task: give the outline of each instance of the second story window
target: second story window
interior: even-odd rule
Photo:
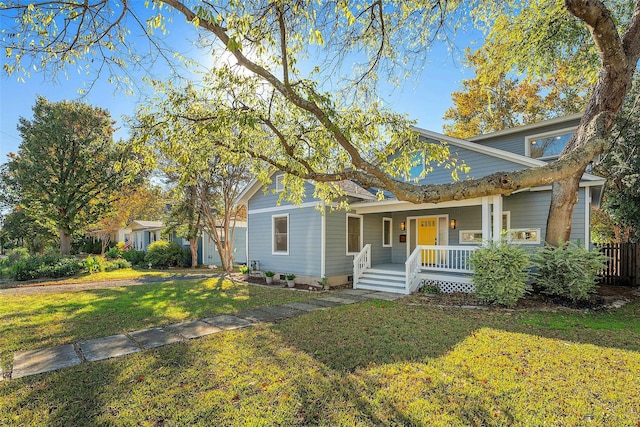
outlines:
[[[558,157],[573,134],[575,129],[565,130],[549,132],[542,134],[530,136],[526,138],[526,151],[527,155],[533,158],[546,159],[552,159]]]

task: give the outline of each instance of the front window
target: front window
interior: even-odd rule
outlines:
[[[515,229],[509,231],[509,240],[511,243],[522,244],[540,244],[540,229],[536,228],[530,229]]]
[[[362,217],[357,215],[347,215],[347,255],[351,255],[356,254],[360,252],[362,248]]]
[[[391,247],[392,245],[392,219],[390,218],[383,218],[383,247]]]
[[[272,218],[273,224],[272,222],[273,233],[272,237],[273,243],[273,254],[284,255],[288,255],[289,251],[288,242],[289,227],[288,226],[288,215],[283,215],[279,216],[273,216]]]
[[[482,243],[483,239],[482,230],[460,230],[459,233],[459,244],[473,244]],[[502,211],[502,230],[507,231],[510,229],[510,211]],[[493,229],[493,215],[491,218],[491,229]]]
[[[530,157],[543,159],[546,158],[551,158],[559,156],[562,151],[573,134],[574,130],[566,130],[555,132],[530,136],[526,138],[527,145],[526,150]]]

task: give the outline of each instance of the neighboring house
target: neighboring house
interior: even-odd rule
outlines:
[[[126,235],[124,241],[136,250],[146,251],[149,244],[161,239],[161,233],[164,228],[164,223],[160,221],[151,221],[135,220],[128,225],[127,229],[131,231]],[[205,231],[198,245],[198,264],[203,265],[221,265],[221,260],[212,238]],[[246,241],[246,233],[247,227],[245,222],[237,221],[234,236],[234,255],[236,264],[244,264],[247,262]],[[168,240],[175,240],[183,247],[188,248],[189,244],[188,240],[179,238],[173,236]]]
[[[160,221],[133,220],[126,228],[131,231],[124,242],[135,249],[141,251],[146,251],[148,246],[152,243],[161,239],[161,232],[164,228],[164,223]]]
[[[262,271],[271,270],[278,274],[295,273],[297,282],[313,284],[325,276],[332,285],[353,282],[354,288],[382,290],[409,294],[425,283],[438,285],[444,291],[471,291],[469,256],[482,240],[499,239],[503,229],[507,230],[509,238],[516,244],[540,246],[544,243],[546,222],[551,196],[551,185],[525,189],[506,196],[500,195],[439,203],[414,204],[397,200],[392,196],[381,201],[353,182],[344,187],[350,199],[350,211],[335,211],[318,199],[308,198],[299,206],[277,202],[282,186],[282,172],[272,175],[272,183],[264,192],[261,182],[254,181],[245,188],[238,201],[248,208],[248,261],[258,260]],[[464,140],[418,128],[414,129],[424,140],[446,142],[452,154],[470,167],[469,178],[478,178],[499,171],[510,171],[538,166],[557,157],[579,123],[580,114],[505,130]],[[580,185],[579,200],[573,212],[571,240],[590,246],[590,209],[598,205],[605,179],[585,173]],[[436,168],[419,182],[434,184],[452,182],[451,170]],[[314,183],[306,182],[306,194],[313,194]],[[416,167],[412,176],[418,176],[422,170]]]
[[[246,242],[247,232],[247,223],[244,221],[237,221],[235,225],[235,230],[233,235],[234,243],[233,247],[234,263],[237,264],[247,264],[247,246]],[[221,259],[213,239],[206,231],[202,236],[202,255],[201,264],[212,266],[221,266]]]

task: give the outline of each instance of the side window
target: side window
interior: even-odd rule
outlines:
[[[347,255],[353,255],[357,254],[361,251],[362,247],[362,217],[358,215],[347,214],[347,226],[346,233],[347,247],[346,249]]]
[[[288,215],[276,215],[272,216],[272,253],[275,255],[288,255],[289,253],[288,241],[289,229],[289,216]]]

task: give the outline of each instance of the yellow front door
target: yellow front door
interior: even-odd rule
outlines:
[[[425,217],[417,219],[418,229],[417,245],[427,245],[432,246],[437,244],[437,217]],[[436,250],[422,250],[422,261],[423,265],[432,265],[436,264]]]

